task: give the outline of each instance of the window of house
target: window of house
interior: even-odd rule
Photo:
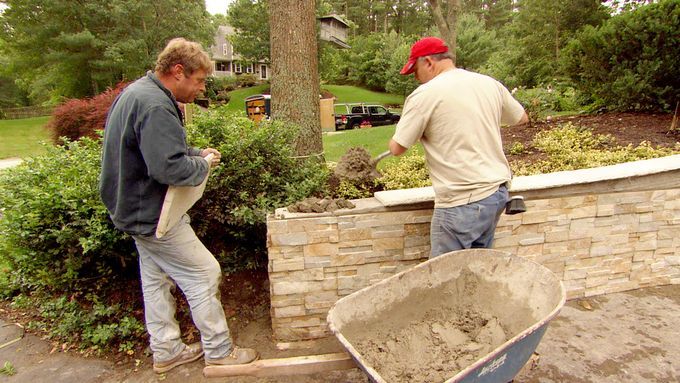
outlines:
[[[218,71],[228,71],[228,63],[226,62],[216,62],[215,65],[215,70]]]
[[[253,64],[251,63],[246,66],[246,73],[253,73]]]
[[[241,73],[242,71],[242,67],[241,63],[236,62],[234,63],[233,64],[234,72],[237,73]]]

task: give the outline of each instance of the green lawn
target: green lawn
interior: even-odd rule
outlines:
[[[241,111],[245,117],[245,106],[244,102],[245,98],[253,95],[260,94],[268,88],[269,88],[269,84],[263,84],[252,87],[246,88],[242,88],[229,92],[230,100],[226,107],[230,111]]]
[[[336,103],[354,103],[359,102],[375,104],[389,104],[393,105],[397,104],[402,105],[404,101],[404,97],[400,95],[376,92],[353,86],[347,85],[322,85],[321,88],[333,94],[336,98]]]
[[[337,162],[341,156],[345,154],[349,148],[358,146],[366,148],[373,158],[388,149],[388,144],[395,131],[395,125],[389,125],[376,127],[343,131],[332,133],[325,133],[323,136],[323,143],[326,161],[333,162]],[[388,163],[399,160],[393,157],[389,157],[379,163],[379,168]],[[413,149],[422,154],[422,146],[418,143]]]
[[[42,154],[45,150],[43,146],[37,144],[40,142],[49,140],[49,134],[44,128],[49,118],[49,116],[14,120],[0,120],[0,159],[14,157],[19,157],[21,158],[34,156],[38,154]]]

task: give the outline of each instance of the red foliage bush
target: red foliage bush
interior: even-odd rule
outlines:
[[[47,126],[52,140],[56,144],[62,144],[61,136],[73,141],[85,136],[93,138],[97,137],[97,131],[104,129],[105,122],[108,111],[115,98],[130,82],[122,82],[113,87],[91,98],[81,99],[72,99],[55,108],[51,118]]]

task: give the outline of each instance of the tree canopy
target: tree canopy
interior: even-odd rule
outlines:
[[[156,0],[152,2],[140,0],[5,0],[7,7],[0,18],[0,36],[6,43],[5,52],[15,67],[18,80],[29,92],[31,99],[37,102],[46,100],[52,97],[84,97],[94,95],[124,79],[134,79],[152,67],[157,54],[171,38],[180,36],[209,45],[212,41],[214,29],[203,0]]]

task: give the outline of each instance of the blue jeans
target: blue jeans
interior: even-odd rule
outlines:
[[[507,189],[503,184],[496,192],[484,199],[464,205],[448,208],[435,208],[431,223],[431,252],[430,259],[451,251],[472,248],[490,248],[493,243],[495,228],[509,198]]]
[[[164,362],[172,359],[184,350],[185,346],[180,337],[180,329],[175,316],[175,300],[171,292],[176,283],[185,295],[190,306],[192,318],[201,335],[202,344],[206,358],[221,358],[228,354],[233,346],[224,311],[219,298],[219,285],[221,278],[221,271],[219,263],[205,246],[198,239],[190,225],[190,216],[186,215],[159,240],[155,235],[145,236],[133,236],[138,251],[144,302],[146,327],[150,337],[150,345],[155,362]]]

